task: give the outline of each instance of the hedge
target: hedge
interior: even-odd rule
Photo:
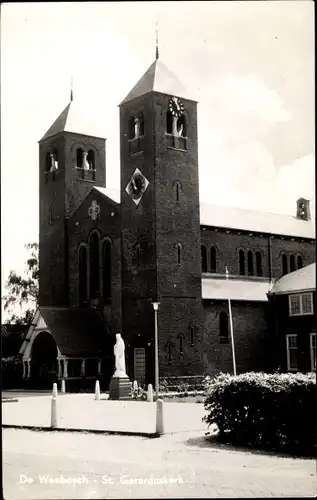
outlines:
[[[206,391],[205,408],[208,414],[203,418],[209,425],[216,424],[220,430],[218,436],[220,440],[241,446],[249,446],[262,449],[301,454],[314,454],[316,450],[316,375],[312,373],[308,374],[295,373],[275,374],[256,373],[252,372],[236,376],[222,374],[210,381]]]

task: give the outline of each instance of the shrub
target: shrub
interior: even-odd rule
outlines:
[[[166,379],[162,379],[164,380],[160,380],[159,385],[159,391],[162,392],[168,392],[168,383]]]
[[[139,387],[135,390],[132,389],[131,396],[133,399],[138,400],[146,400],[147,398],[147,392],[141,387]]]
[[[206,390],[205,408],[208,413],[204,418],[208,425],[215,424],[219,427],[219,439],[238,445],[249,446],[285,452],[313,453],[316,446],[315,438],[316,422],[316,374],[288,374],[247,373],[237,376],[221,374],[211,382]]]

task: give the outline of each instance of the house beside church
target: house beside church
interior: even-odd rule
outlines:
[[[316,300],[316,264],[314,263],[290,273],[284,276],[275,282],[268,295],[273,307],[272,309],[275,316],[274,328],[275,338],[275,342],[278,365],[281,371],[307,372],[316,371],[316,312],[315,308]]]
[[[103,130],[97,130],[93,121],[84,116],[81,107],[73,98],[39,142],[40,230],[39,243],[40,291],[39,308],[20,351],[23,361],[23,377],[31,384],[53,377],[74,380],[95,380],[98,375],[107,385],[113,372],[113,346],[116,332],[125,340],[127,372],[130,378],[141,383],[154,383],[154,302],[159,302],[158,323],[160,378],[201,376],[233,371],[227,299],[231,299],[237,369],[238,373],[251,370],[272,370],[276,367],[274,335],[267,295],[273,281],[315,262],[315,231],[310,215],[309,201],[300,197],[291,216],[222,207],[201,203],[199,197],[197,106],[180,81],[158,57],[120,104],[120,155],[121,183],[119,192],[106,187],[106,142]]]

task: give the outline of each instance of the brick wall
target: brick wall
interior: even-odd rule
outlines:
[[[78,251],[81,243],[86,243],[88,251],[87,281],[88,285],[88,297],[89,295],[89,274],[90,270],[89,255],[89,238],[90,234],[93,230],[97,230],[100,236],[100,251],[99,255],[100,267],[100,273],[99,277],[100,287],[100,294],[97,301],[94,305],[104,312],[109,325],[114,333],[121,331],[121,258],[120,211],[120,207],[109,199],[96,190],[92,190],[71,218],[69,222],[70,242],[70,265],[69,269],[70,279],[70,303],[71,307],[78,307],[79,303],[79,282]],[[108,237],[112,240],[112,252],[111,256],[112,268],[112,295],[111,302],[105,301],[103,295],[103,272],[102,249],[102,241]],[[100,208],[100,213],[94,222],[89,216],[88,211],[93,201],[96,201]]]
[[[225,274],[225,267],[228,266],[228,270],[230,274],[239,274],[239,249],[244,250],[245,256],[250,249],[254,255],[254,275],[256,274],[255,255],[255,251],[260,251],[262,256],[262,275],[269,278],[270,272],[270,247],[269,235],[253,233],[251,237],[248,233],[242,231],[213,228],[201,229],[201,244],[206,246],[207,250],[208,266],[208,272],[210,272],[210,248],[212,245],[216,248],[217,264],[216,273]],[[272,275],[275,279],[279,279],[282,275],[282,253],[286,253],[289,257],[292,254],[296,256],[301,255],[303,259],[303,265],[306,266],[316,261],[316,253],[315,241],[309,239],[274,236],[271,240],[271,255]],[[247,275],[247,257],[244,262]]]
[[[39,215],[40,225],[40,246],[39,250],[40,276],[40,305],[67,306],[69,302],[68,272],[68,258],[67,226],[65,229],[65,217],[69,217],[85,198],[96,182],[99,186],[105,185],[105,140],[71,133],[63,133],[47,139],[40,143],[39,154],[39,175],[40,197]],[[80,173],[76,168],[76,150],[79,146],[85,150],[92,149],[95,153],[95,160],[96,170],[95,181],[80,179]],[[46,173],[46,153],[53,149],[57,150],[58,170],[52,173]]]
[[[264,303],[240,302],[232,302],[232,313],[237,373],[240,373],[252,370],[259,371],[272,370],[270,355],[270,345],[269,341],[270,335],[267,325],[268,304]],[[206,373],[213,375],[219,373],[220,371],[233,373],[232,352],[230,338],[228,344],[220,344],[219,313],[223,311],[228,312],[228,305],[227,301],[204,301],[204,363]]]

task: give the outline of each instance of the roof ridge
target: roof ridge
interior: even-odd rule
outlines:
[[[200,206],[204,204],[210,207],[225,208],[242,211],[256,213],[271,215],[277,216],[280,217],[288,217],[292,219],[300,220],[303,222],[308,222],[312,223],[312,219],[307,221],[300,219],[293,215],[284,213],[275,212],[271,212],[259,209],[251,209],[243,207],[228,205],[224,205],[214,204],[203,201],[201,201]]]

